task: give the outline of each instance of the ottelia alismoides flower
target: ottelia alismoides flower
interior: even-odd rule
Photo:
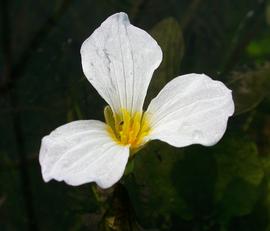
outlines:
[[[145,31],[130,24],[128,17],[125,13],[117,13],[106,19],[82,45],[81,50],[82,65],[84,74],[89,81],[108,104],[104,111],[106,123],[95,120],[82,120],[69,123],[58,128],[42,139],[39,159],[41,165],[43,178],[46,182],[52,179],[65,182],[70,185],[79,185],[90,182],[96,182],[99,187],[108,188],[117,182],[122,176],[130,156],[148,142],[152,140],[160,140],[176,147],[182,147],[193,144],[201,144],[207,146],[213,145],[220,140],[226,129],[228,117],[234,113],[234,105],[231,92],[222,82],[216,81],[203,74],[189,74],[177,77],[170,81],[150,103],[146,111],[143,111],[143,105],[149,83],[154,71],[162,61],[162,51],[156,41]]]

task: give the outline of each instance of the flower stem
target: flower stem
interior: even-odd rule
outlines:
[[[104,231],[141,231],[142,229],[137,223],[134,210],[130,201],[128,193],[124,185],[118,183],[112,187],[108,189],[102,189],[95,185],[92,185],[92,189],[98,202],[100,205],[100,211],[102,214],[102,218],[100,222],[99,230]]]

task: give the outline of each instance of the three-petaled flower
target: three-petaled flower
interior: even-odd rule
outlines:
[[[40,161],[43,177],[46,182],[52,179],[63,181],[71,185],[79,185],[90,182],[95,182],[102,188],[108,188],[117,182],[122,176],[130,156],[148,142],[152,140],[160,140],[176,147],[182,147],[193,144],[201,144],[207,146],[213,145],[220,140],[226,129],[228,117],[234,113],[234,105],[231,92],[223,83],[214,80],[203,74],[189,74],[177,77],[170,81],[150,103],[146,111],[143,111],[143,105],[149,83],[154,71],[162,61],[162,52],[156,41],[145,31],[130,24],[128,17],[125,13],[117,13],[105,20],[82,45],[81,49],[82,65],[85,76],[109,105],[104,110],[106,123],[95,120],[82,120],[69,123],[58,128],[43,138],[40,151]]]

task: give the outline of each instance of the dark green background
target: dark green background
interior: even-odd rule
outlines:
[[[42,230],[46,231],[71,230],[96,230],[102,222],[99,211],[100,206],[97,202],[89,184],[78,187],[73,187],[57,182],[43,183],[38,158],[41,138],[60,125],[78,119],[103,119],[103,110],[105,103],[83,75],[80,60],[79,50],[82,43],[102,21],[112,14],[121,11],[127,12],[132,23],[150,33],[158,42],[162,48],[164,55],[163,63],[155,73],[149,89],[147,102],[171,79],[179,75],[192,72],[205,73],[215,79],[223,81],[233,92],[237,112],[229,121],[228,128],[224,137],[218,144],[212,147],[204,147],[197,145],[179,149],[160,142],[152,142],[136,156],[133,174],[123,178],[122,182],[130,197],[129,211],[132,215],[131,221],[137,224],[138,230],[225,231],[270,231],[270,44],[270,2],[265,0],[100,0],[93,1],[61,0],[50,1],[20,0],[1,0],[0,11],[0,180],[0,230]],[[122,230],[129,230],[128,226]]]

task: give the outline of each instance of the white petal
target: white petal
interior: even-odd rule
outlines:
[[[111,16],[104,21],[82,45],[81,49],[82,65],[84,73],[90,82],[111,107],[114,112],[118,112],[122,107],[132,112],[137,111],[141,112],[148,86],[154,71],[159,65],[162,59],[162,51],[154,39],[146,32],[130,24],[128,17],[125,13],[118,13]]]
[[[99,121],[91,120],[82,120],[69,123],[58,128],[50,134],[42,139],[39,160],[41,165],[43,178],[47,182],[52,179],[59,181],[64,181],[68,184],[73,185],[79,185],[90,182],[95,182],[102,188],[108,188],[118,181],[123,175],[129,156],[129,147],[120,146],[114,142],[108,134],[104,123]]]
[[[219,141],[223,135],[226,129],[228,117],[232,115],[234,111],[234,105],[231,92],[222,82],[213,80],[207,76],[202,74],[189,74],[187,75],[179,76],[168,83],[161,91],[156,98],[152,100],[147,110],[149,116],[152,132],[148,138],[149,139],[159,139],[177,147],[181,147],[193,144],[200,144],[208,146],[213,145]]]

